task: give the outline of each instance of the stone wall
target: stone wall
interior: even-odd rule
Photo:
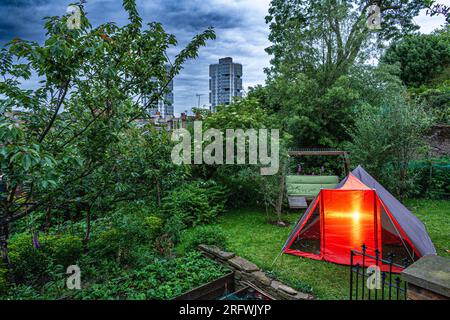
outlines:
[[[300,292],[270,277],[255,264],[241,257],[235,255],[235,253],[222,251],[221,249],[215,246],[200,245],[199,248],[203,253],[206,256],[226,266],[234,272],[235,280],[236,290],[246,287],[249,283],[266,293],[276,300],[311,300],[315,298],[311,295]]]
[[[441,156],[450,155],[450,125],[441,125],[433,127],[432,133],[427,139],[431,149],[431,155],[437,157]]]

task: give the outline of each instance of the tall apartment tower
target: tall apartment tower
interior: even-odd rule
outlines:
[[[174,86],[173,79],[168,85],[166,89],[166,93],[160,98],[158,102],[148,109],[148,113],[152,116],[156,115],[158,113],[163,118],[170,116],[174,116],[174,96],[173,92]],[[144,97],[143,103],[145,106],[148,100],[148,97]],[[170,70],[170,66],[166,65],[166,69],[168,73]]]
[[[174,96],[173,91],[174,87],[173,80],[172,80],[167,87],[168,92],[163,96],[163,99],[158,100],[158,112],[159,110],[161,116],[164,117],[170,116],[174,116]]]
[[[227,105],[231,103],[234,97],[242,97],[242,77],[243,73],[241,64],[233,63],[233,60],[230,56],[225,58],[219,59],[219,63],[210,65],[209,69],[210,79],[210,97],[211,111],[215,113],[217,105]]]

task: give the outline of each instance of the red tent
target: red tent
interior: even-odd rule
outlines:
[[[367,246],[367,254],[374,256],[377,248],[382,259],[388,259],[387,254],[394,253],[394,262],[401,265],[404,259],[414,261],[426,254],[437,254],[423,224],[405,207],[397,200],[361,167],[357,167],[336,189],[322,189],[318,195],[311,204],[290,235],[283,248],[284,253],[342,264],[350,265],[350,250],[361,250],[362,243]],[[375,264],[375,260],[366,258],[366,265]],[[356,256],[354,263],[360,262],[361,256]],[[387,265],[381,268],[386,269]]]

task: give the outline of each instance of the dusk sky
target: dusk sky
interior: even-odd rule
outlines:
[[[235,61],[243,64],[244,74],[243,79],[245,88],[258,84],[264,84],[265,79],[264,68],[268,66],[270,58],[263,50],[271,44],[267,39],[269,30],[264,20],[271,0],[142,0],[136,2],[144,22],[157,21],[163,24],[167,32],[172,33],[176,36],[179,42],[179,47],[169,52],[169,56],[173,56],[186,45],[191,38],[210,26],[214,27],[218,38],[214,41],[209,41],[207,47],[202,48],[198,59],[191,61],[185,65],[185,69],[175,79],[174,87],[175,109],[176,114],[188,110],[197,105],[196,93],[203,94],[201,104],[208,105],[208,78],[208,65],[217,62],[219,58],[227,56],[233,57]],[[15,37],[29,40],[42,41],[44,37],[43,22],[41,18],[52,15],[64,15],[67,7],[73,0],[0,0],[0,46]],[[86,6],[89,19],[94,26],[106,22],[112,21],[122,25],[126,23],[126,15],[122,7],[122,0],[88,0]],[[424,12],[414,20],[420,25],[422,33],[429,33],[444,23],[444,17],[427,17]],[[441,0],[440,3],[449,4],[450,0]],[[32,86],[37,79],[33,79],[28,85]]]

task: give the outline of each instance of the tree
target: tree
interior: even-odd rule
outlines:
[[[270,5],[269,14],[266,19],[270,26],[269,40],[273,43],[266,51],[273,55],[272,66],[269,70],[269,76],[274,77],[281,74],[293,76],[300,73],[319,79],[320,84],[328,86],[345,74],[358,58],[363,59],[368,55],[364,49],[368,48],[373,41],[380,43],[386,40],[394,39],[402,35],[418,29],[412,20],[424,6],[423,2],[418,0],[401,1],[397,0],[376,1],[350,0],[343,1],[331,0],[320,1],[312,0],[307,1],[293,0],[273,0]],[[382,16],[381,29],[374,32],[366,26],[371,5],[377,5]]]
[[[275,111],[281,119],[283,129],[292,135],[294,147],[338,147],[349,138],[345,128],[352,126],[354,121],[353,112],[358,105],[369,102],[372,96],[366,97],[362,91],[370,91],[367,86],[374,85],[375,81],[364,84],[354,75],[367,67],[359,68],[384,42],[418,29],[412,19],[424,5],[419,1],[344,1],[328,0],[324,1],[272,0],[266,21],[270,26],[269,40],[273,43],[266,51],[273,56],[271,67],[267,70],[268,76],[267,86],[265,95],[255,91],[267,105],[266,109]],[[370,5],[377,5],[380,9],[382,16],[381,30],[370,30],[367,25]],[[379,87],[387,88],[381,83],[377,83],[372,93],[380,93]]]
[[[160,23],[149,23],[144,27],[133,0],[123,0],[123,6],[128,14],[129,23],[121,27],[111,22],[93,28],[85,17],[82,2],[78,5],[82,13],[80,29],[71,29],[67,23],[69,16],[46,18],[47,37],[43,45],[15,38],[0,53],[0,73],[3,79],[0,83],[0,169],[5,187],[0,200],[0,244],[3,261],[7,267],[11,269],[7,245],[11,226],[17,221],[39,210],[64,209],[76,208],[77,212],[86,212],[87,226],[85,241],[89,241],[90,210],[110,189],[106,188],[114,179],[114,167],[107,167],[111,162],[108,157],[117,157],[112,146],[120,141],[123,132],[134,125],[134,120],[145,117],[148,109],[152,108],[165,93],[168,85],[187,60],[195,58],[200,47],[205,45],[206,40],[216,38],[213,30],[209,29],[198,35],[178,54],[168,72],[166,68],[168,61],[166,52],[168,48],[177,44],[175,37],[166,33]],[[32,73],[38,75],[41,80],[38,88],[33,90],[25,89],[21,81],[29,79]]]
[[[286,171],[287,152],[286,148],[289,142],[290,136],[284,132],[280,132],[279,169],[276,175],[262,176],[260,172],[262,165],[248,164],[237,164],[236,160],[234,161],[235,165],[215,166],[208,166],[203,170],[209,173],[209,177],[213,177],[226,186],[232,191],[231,199],[233,199],[234,204],[243,203],[247,204],[252,203],[261,205],[265,205],[267,211],[272,210],[277,214],[278,221],[281,221],[281,216],[285,190],[285,186],[284,182]],[[261,129],[280,129],[280,123],[276,117],[267,113],[266,110],[262,109],[258,99],[253,97],[249,97],[245,99],[240,99],[227,106],[218,106],[217,111],[207,116],[204,121],[206,128],[214,128],[220,130],[224,133],[226,129],[241,129],[245,130],[252,129],[256,130]],[[245,144],[246,155],[248,155],[249,147],[249,139],[246,139]]]
[[[387,50],[385,54],[382,58],[382,62],[390,64],[399,64],[401,72],[400,77],[406,85],[411,86],[418,87],[424,84],[428,84],[450,67],[450,27],[447,26],[446,28],[428,35],[414,35],[408,36],[399,41],[392,44]]]
[[[409,167],[412,160],[419,159],[426,153],[426,143],[423,139],[433,123],[433,118],[426,112],[422,106],[407,103],[401,95],[380,106],[374,107],[368,105],[361,109],[357,118],[354,129],[348,130],[353,140],[347,145],[352,157],[352,161],[363,165],[379,180],[398,196],[405,197],[411,190],[413,179]]]

